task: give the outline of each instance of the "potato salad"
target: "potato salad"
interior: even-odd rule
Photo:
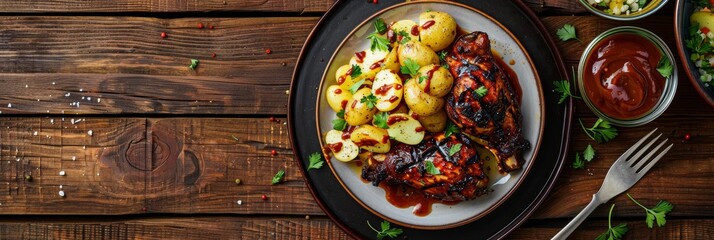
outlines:
[[[383,160],[384,154],[390,151],[393,141],[415,146],[422,141],[427,133],[443,132],[447,124],[447,116],[444,109],[445,97],[451,90],[454,80],[444,60],[447,53],[444,49],[451,45],[457,35],[457,25],[453,17],[443,12],[427,11],[420,14],[418,21],[403,19],[388,23],[381,19],[376,19],[373,23],[374,32],[364,40],[370,43],[368,48],[354,53],[350,60],[334,72],[334,79],[328,78],[329,86],[323,90],[328,104],[336,115],[332,128],[324,137],[325,144],[337,160],[347,162],[359,158],[364,160],[368,159]]]

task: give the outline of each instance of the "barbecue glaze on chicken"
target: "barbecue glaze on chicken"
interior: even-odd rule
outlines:
[[[442,134],[433,137],[428,135],[419,145],[396,144],[390,151],[383,162],[371,161],[363,168],[362,177],[370,181],[376,186],[383,181],[387,184],[406,185],[421,191],[427,197],[447,201],[459,201],[473,199],[487,192],[488,179],[483,170],[483,162],[479,157],[472,141],[464,135],[458,134],[446,137]],[[429,174],[426,165],[430,161],[440,173],[436,174]],[[459,151],[454,151],[453,155],[449,155],[452,148]]]
[[[501,170],[508,172],[521,168],[524,162],[522,153],[530,148],[530,143],[523,138],[521,130],[521,115],[518,101],[507,75],[496,63],[491,50],[490,41],[487,34],[483,32],[474,32],[459,37],[455,42],[452,50],[446,59],[455,81],[452,91],[447,97],[446,111],[450,119],[465,133],[471,136],[473,140],[490,150],[497,158]],[[483,86],[487,91],[482,97],[475,91]]]

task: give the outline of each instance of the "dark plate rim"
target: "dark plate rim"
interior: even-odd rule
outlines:
[[[334,15],[338,6],[347,1],[343,0],[336,0],[311,31],[307,37],[298,57],[294,69],[290,86],[288,109],[288,124],[291,146],[294,150],[293,154],[299,166],[306,185],[318,205],[333,222],[340,228],[351,236],[357,238],[364,237],[355,230],[349,227],[334,214],[325,204],[324,200],[319,197],[314,186],[309,177],[304,160],[298,152],[295,134],[295,111],[292,107],[296,101],[297,78],[304,63],[306,53],[305,51],[314,39],[315,34],[325,23],[329,16]],[[527,205],[525,209],[518,214],[515,219],[507,224],[500,230],[491,235],[489,238],[503,238],[513,231],[530,217],[545,200],[546,196],[550,193],[558,179],[562,170],[569,149],[570,129],[572,122],[573,110],[573,99],[568,99],[565,103],[563,115],[558,117],[563,119],[563,124],[560,134],[560,140],[559,149],[553,151],[557,152],[557,159],[555,163],[555,167],[548,176],[549,181],[543,186],[532,201]],[[517,9],[527,16],[527,20],[536,27],[545,42],[547,47],[553,58],[559,75],[566,80],[571,81],[568,75],[560,53],[555,42],[543,23],[539,20],[536,14],[523,1],[513,1],[512,3],[519,9]]]
[[[675,9],[674,25],[676,42],[678,54],[686,73],[687,77],[698,93],[710,106],[714,108],[714,90],[705,90],[706,86],[704,86],[702,82],[698,80],[698,74],[693,71],[696,67],[689,59],[689,51],[684,48],[685,34],[688,33],[681,30],[689,28],[689,23],[683,20],[689,20],[689,15],[684,15],[686,0],[678,0]]]

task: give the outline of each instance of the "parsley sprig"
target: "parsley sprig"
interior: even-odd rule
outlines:
[[[424,161],[425,167],[426,172],[432,175],[436,175],[441,174],[441,173],[437,167],[436,169],[436,167],[432,161]]]
[[[553,83],[555,88],[554,90],[559,93],[560,93],[560,98],[558,102],[558,104],[560,104],[564,102],[568,97],[571,97],[580,99],[580,97],[573,94],[571,90],[571,86],[569,81],[567,80],[561,80],[559,81],[554,81]]]
[[[189,67],[188,65],[189,69],[194,70],[198,67],[199,61],[198,59],[191,59],[191,61]]]
[[[388,124],[387,126],[388,113],[386,112],[382,112],[374,115],[373,124],[378,127],[385,129],[389,129]]]
[[[668,78],[672,75],[673,71],[673,66],[667,57],[663,56],[659,61],[657,66],[657,70],[663,77]]]
[[[369,109],[373,109],[377,103],[377,99],[378,100],[376,96],[370,93],[369,95],[365,96],[362,98],[360,100],[361,103],[365,103]]]
[[[589,144],[583,152],[582,154],[583,156],[584,157],[580,158],[580,153],[576,152],[575,160],[572,165],[573,168],[577,169],[581,169],[585,167],[586,162],[589,162],[593,160],[595,155],[595,151],[593,147]]]
[[[319,169],[323,166],[324,162],[323,158],[322,160],[322,156],[319,152],[315,152],[309,156],[309,164],[307,169],[308,171],[312,169]]]
[[[672,211],[673,207],[669,202],[662,200],[654,207],[650,209],[644,206],[637,201],[628,193],[627,196],[636,204],[645,210],[646,214],[646,223],[649,228],[653,228],[654,221],[656,221],[658,227],[664,226],[666,222],[666,214]]]
[[[382,51],[389,51],[389,41],[386,37],[380,36],[383,34],[387,31],[387,27],[386,24],[383,19],[379,18],[374,22],[375,30],[375,32],[371,34],[366,38],[370,40],[371,45],[370,49],[374,52],[376,48]]]
[[[355,64],[352,64],[350,72],[350,76],[351,78],[355,78],[361,75],[362,74],[361,67]]]
[[[488,90],[484,85],[480,86],[473,92],[480,98],[484,97],[488,92]]]
[[[403,30],[397,32],[397,35],[402,37],[401,38],[400,44],[403,45],[407,43],[412,40],[411,39],[410,34]]]
[[[375,31],[380,34],[385,34],[383,33],[387,32],[387,26],[385,22],[382,18],[377,18],[374,23]]]
[[[459,128],[453,122],[449,121],[448,120],[444,131],[445,138],[446,137],[448,137],[454,134],[456,134],[460,132]]]
[[[407,59],[406,59],[403,66],[401,66],[400,71],[403,74],[407,74],[413,77],[417,75],[420,67],[416,62],[416,61],[410,58],[409,58]]]
[[[576,31],[575,27],[569,24],[565,24],[562,28],[558,29],[557,32],[556,32],[558,36],[562,41],[566,41],[571,39],[575,39],[582,43],[582,40],[578,39],[576,35]]]
[[[618,130],[612,126],[610,124],[608,121],[601,118],[599,118],[591,128],[587,128],[583,125],[582,120],[579,119],[580,124],[583,129],[588,136],[592,139],[599,143],[603,143],[608,142],[618,135]]]
[[[274,175],[272,179],[271,184],[274,185],[281,182],[283,179],[285,175],[285,171],[281,169]]]
[[[461,150],[462,146],[461,142],[456,144],[452,145],[449,150],[449,156],[452,156]]]
[[[338,111],[336,114],[338,118],[332,121],[334,131],[335,130],[342,131],[346,128],[347,124],[345,120],[344,119],[344,115],[345,111],[343,110]]]
[[[371,229],[377,233],[377,238],[378,240],[382,240],[384,237],[395,238],[399,235],[403,233],[403,230],[398,228],[391,228],[390,223],[387,221],[383,221],[381,224],[381,231],[378,230],[371,226],[371,224],[367,220],[368,225]]]
[[[603,233],[596,238],[596,240],[617,240],[621,239],[624,234],[627,233],[628,229],[627,224],[623,223],[620,224],[615,227],[612,227],[611,220],[612,212],[616,204],[612,204],[612,205],[609,212],[608,219],[608,230]]]

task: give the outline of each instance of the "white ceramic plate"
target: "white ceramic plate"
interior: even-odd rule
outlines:
[[[492,50],[498,53],[506,63],[514,63],[509,66],[517,74],[522,92],[521,109],[523,117],[523,135],[531,144],[531,149],[524,153],[525,163],[523,169],[504,175],[490,176],[489,184],[492,192],[476,199],[452,205],[434,204],[431,213],[423,218],[412,213],[412,208],[398,208],[386,201],[384,190],[363,181],[359,173],[354,170],[350,163],[344,163],[334,159],[330,161],[330,167],[345,189],[363,206],[379,216],[402,225],[422,229],[443,229],[462,225],[484,216],[502,202],[513,192],[530,168],[537,152],[542,132],[544,107],[540,83],[529,56],[515,36],[494,19],[475,9],[463,5],[446,2],[409,2],[388,8],[366,20],[347,37],[337,52],[333,56],[323,76],[317,106],[318,134],[323,137],[332,127],[331,121],[336,118],[335,113],[327,104],[325,94],[327,87],[336,83],[335,72],[341,65],[347,64],[354,53],[369,48],[369,41],[365,38],[374,31],[372,23],[377,18],[382,18],[388,23],[403,19],[411,19],[418,23],[418,15],[422,12],[429,10],[449,13],[456,21],[460,28],[467,32],[480,31],[488,33],[491,40]]]

